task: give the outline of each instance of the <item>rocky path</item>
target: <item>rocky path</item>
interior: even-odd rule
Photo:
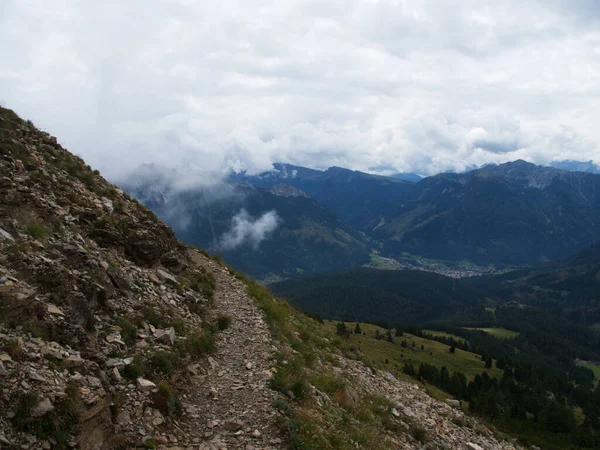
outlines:
[[[190,368],[193,375],[182,401],[187,419],[178,424],[179,429],[177,435],[189,436],[189,442],[177,442],[178,446],[203,450],[208,449],[276,449],[285,448],[284,437],[275,424],[277,412],[272,406],[275,394],[266,386],[271,374],[271,355],[273,348],[270,335],[261,313],[247,294],[245,284],[236,279],[222,266],[196,253],[194,259],[214,273],[218,282],[211,315],[231,317],[231,325],[219,333],[216,352],[206,360]]]

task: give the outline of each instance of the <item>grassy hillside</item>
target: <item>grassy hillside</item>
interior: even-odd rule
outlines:
[[[359,323],[359,327],[364,334],[350,334],[348,340],[343,344],[348,348],[354,348],[369,365],[383,370],[388,370],[398,377],[405,377],[403,370],[404,364],[411,362],[417,366],[422,363],[428,363],[440,368],[444,366],[451,372],[463,372],[470,381],[485,370],[485,363],[480,356],[471,352],[462,350],[457,348],[454,353],[450,353],[450,346],[440,342],[406,333],[401,336],[392,335],[393,343],[383,339],[376,339],[375,335],[377,331],[383,335],[387,336],[387,330],[375,325],[364,323]],[[500,378],[503,372],[494,366],[486,371],[490,376]],[[338,322],[334,321],[325,321],[327,328],[334,333]],[[349,329],[354,330],[356,323],[347,322]],[[402,347],[403,340],[407,342],[407,348]]]

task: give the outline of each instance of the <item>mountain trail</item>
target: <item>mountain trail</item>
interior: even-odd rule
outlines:
[[[274,347],[266,324],[261,313],[246,292],[246,285],[232,276],[228,270],[221,265],[191,250],[190,256],[200,265],[211,271],[215,275],[217,282],[211,313],[215,318],[226,317],[231,319],[229,327],[218,334],[216,353],[188,370],[194,373],[182,402],[187,415],[196,420],[187,420],[179,424],[179,432],[190,438],[178,444],[185,448],[212,449],[276,449],[285,448],[283,435],[275,424],[276,411],[272,404],[276,394],[268,388],[267,383],[272,374],[270,359]]]

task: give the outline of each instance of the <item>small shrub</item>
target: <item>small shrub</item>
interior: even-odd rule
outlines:
[[[22,324],[24,331],[28,333],[32,336],[36,338],[40,338],[48,341],[48,332],[37,319],[32,319]]]
[[[199,357],[214,352],[216,346],[214,334],[210,330],[206,330],[201,333],[197,333],[189,337],[185,343],[185,352],[190,355],[194,357]]]
[[[167,374],[173,370],[179,365],[180,361],[180,357],[178,352],[168,352],[163,350],[159,350],[153,354],[150,359],[150,364],[159,372]]]
[[[226,329],[231,325],[232,319],[231,317],[222,315],[217,318],[217,326],[220,331],[222,331]]]
[[[202,294],[206,299],[210,300],[213,298],[216,287],[216,279],[212,273],[206,272],[193,272],[188,275],[189,287],[193,290]]]
[[[31,220],[26,223],[24,228],[25,232],[35,239],[43,240],[47,237],[48,233],[48,229],[40,222],[36,220]]]
[[[158,443],[153,439],[148,439],[144,441],[143,446],[144,449],[152,450],[158,448]]]
[[[119,318],[117,321],[118,326],[121,328],[121,335],[127,345],[131,345],[135,343],[137,339],[137,327],[133,324],[127,320],[123,318]]]
[[[272,406],[277,409],[282,411],[285,415],[292,415],[293,411],[290,405],[283,399],[277,399],[273,401]]]
[[[425,429],[420,427],[415,427],[411,429],[411,434],[415,440],[420,441],[418,442],[425,443],[427,440],[427,433]]]
[[[452,419],[452,422],[456,425],[460,427],[465,427],[466,425],[465,420],[461,417],[456,417]]]
[[[95,224],[94,224],[96,228],[103,228],[108,224],[108,220],[106,216],[101,216],[96,220]]]
[[[142,362],[139,357],[135,357],[133,361],[128,365],[125,366],[122,370],[122,374],[127,378],[133,381],[140,377],[144,376],[144,371],[143,367]]]
[[[182,405],[175,389],[167,382],[161,382],[158,386],[157,392],[153,394],[152,398],[155,408],[159,410],[166,415],[180,415],[182,412]]]
[[[303,369],[304,365],[303,361],[298,357],[291,359],[287,365],[279,367],[277,371],[269,381],[269,386],[274,390],[278,391],[287,395],[291,392],[296,400],[303,400],[309,397],[311,393],[311,389],[310,385],[306,379],[305,373]]]
[[[12,339],[7,342],[3,347],[4,351],[5,351],[10,355],[13,360],[19,360],[23,354],[23,350],[19,343],[17,339]]]
[[[206,315],[206,310],[202,302],[193,301],[189,301],[186,303],[190,312],[197,315],[202,317]]]

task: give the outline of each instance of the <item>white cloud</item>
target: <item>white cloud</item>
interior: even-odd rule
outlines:
[[[246,210],[242,209],[232,219],[232,224],[230,229],[222,235],[220,241],[222,250],[232,250],[240,246],[247,244],[251,245],[255,250],[259,247],[261,242],[267,238],[278,226],[281,221],[275,211],[266,212],[256,219],[250,216]]]
[[[468,1],[407,0],[319,1],[283,0],[279,2],[247,1],[141,0],[95,2],[90,0],[3,0],[0,7],[0,101],[55,135],[69,148],[116,181],[142,163],[193,168],[195,172],[222,174],[231,169],[265,170],[276,160],[319,168],[335,165],[364,170],[377,167],[425,173],[521,158],[542,164],[557,159],[599,160],[600,129],[596,126],[600,91],[600,8],[590,1]]]

